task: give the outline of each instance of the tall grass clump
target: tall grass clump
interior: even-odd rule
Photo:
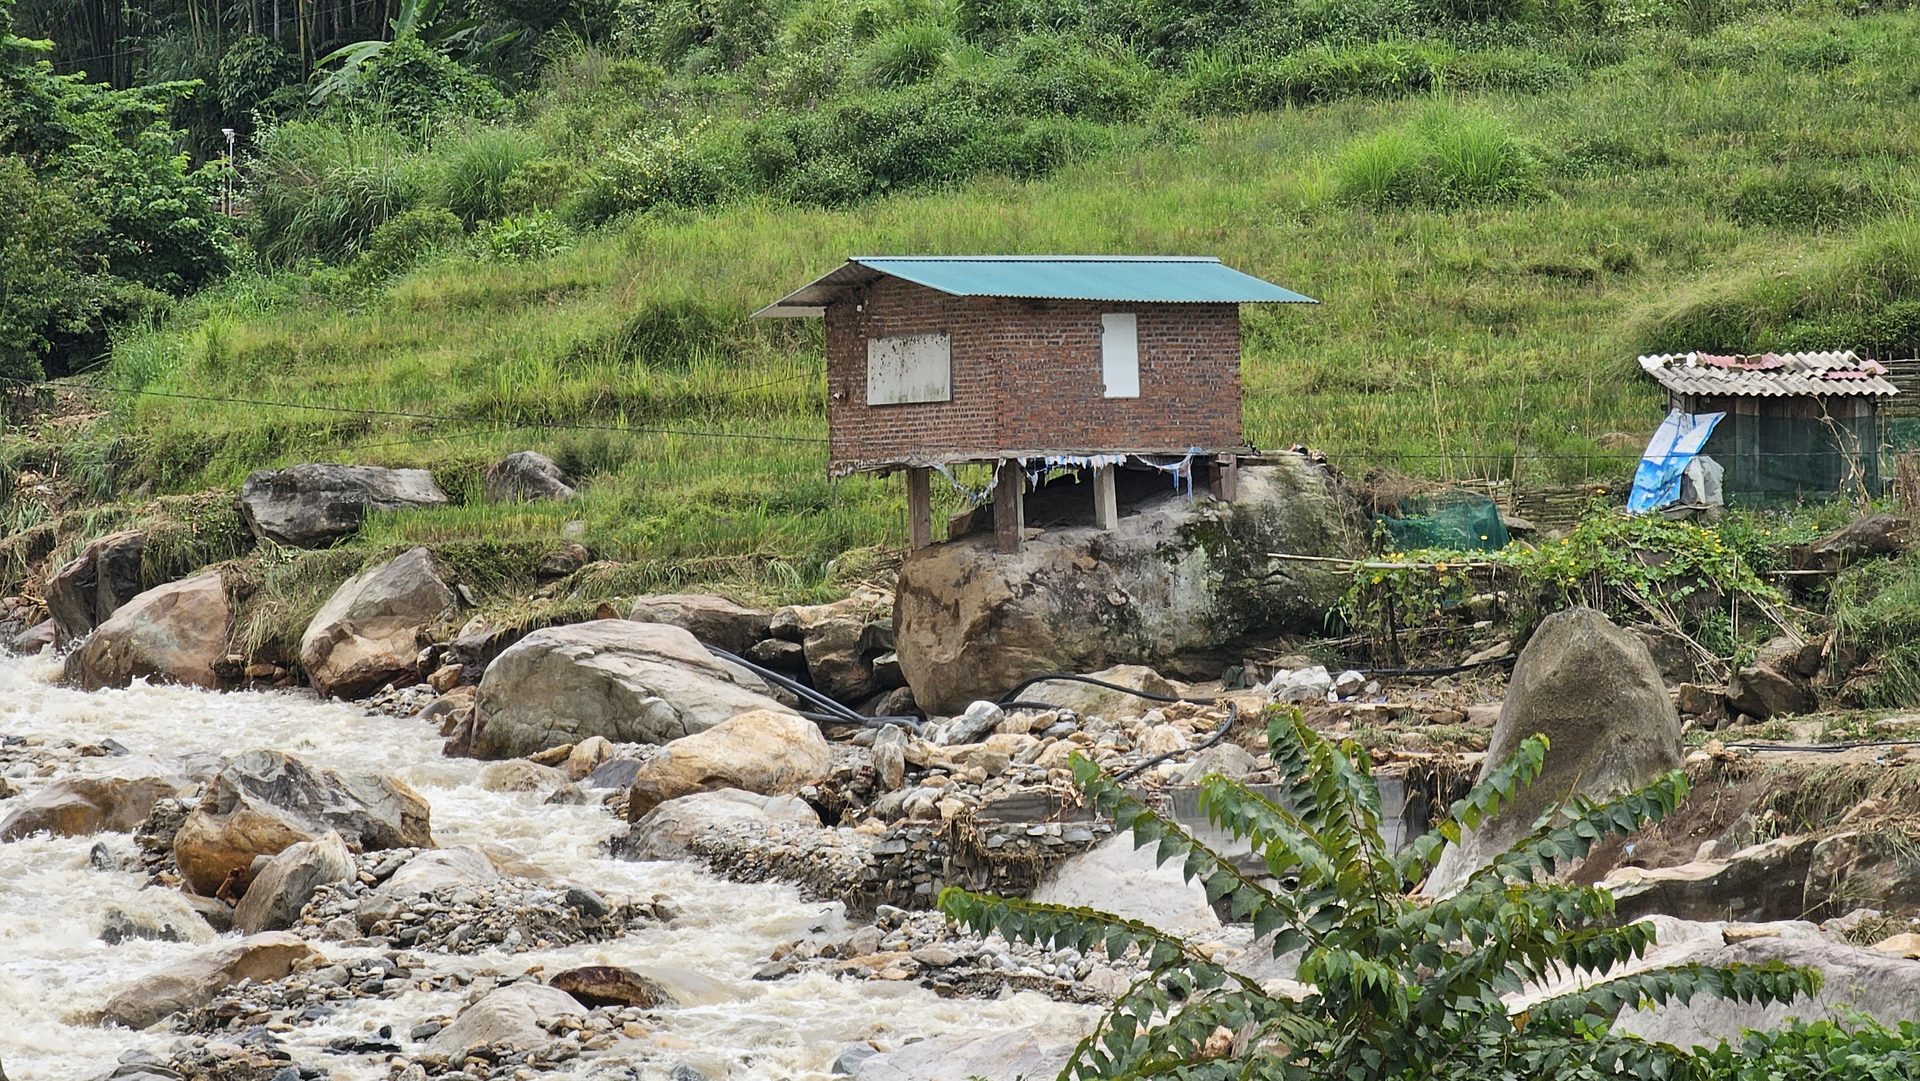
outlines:
[[[922,81],[938,73],[957,41],[949,29],[936,23],[910,22],[893,27],[876,38],[860,57],[858,67],[861,80],[867,85],[877,87],[899,87]]]
[[[258,136],[256,155],[248,169],[255,206],[253,230],[256,250],[271,264],[287,265],[309,258],[338,259],[355,251],[377,226],[416,204],[428,190],[429,179],[421,159],[398,132],[380,126],[299,121],[276,126]]]
[[[1407,127],[1386,130],[1350,145],[1335,162],[1336,197],[1344,203],[1382,208],[1421,205],[1440,208],[1521,202],[1543,194],[1540,159],[1501,119],[1481,110],[1435,103]]]
[[[528,130],[510,126],[487,126],[462,133],[434,147],[434,193],[436,201],[468,224],[501,218],[520,207],[514,206],[513,181],[523,168],[542,156],[545,145]]]

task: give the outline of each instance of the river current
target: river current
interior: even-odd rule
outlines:
[[[732,884],[690,864],[619,862],[601,856],[601,847],[620,825],[600,806],[544,805],[537,794],[484,792],[476,783],[482,763],[441,757],[437,730],[416,720],[374,715],[304,693],[214,693],[162,685],[89,693],[58,686],[59,661],[46,657],[0,659],[0,735],[89,744],[112,738],[134,754],[162,758],[274,748],[322,768],[393,773],[430,801],[437,843],[500,845],[547,872],[612,894],[669,896],[683,913],[669,925],[645,924],[619,940],[517,954],[490,952],[456,958],[428,952],[428,968],[496,969],[510,977],[538,964],[550,972],[587,963],[679,968],[723,984],[722,1001],[664,1011],[652,1035],[545,1077],[628,1076],[665,1078],[682,1063],[713,1079],[826,1079],[834,1059],[851,1044],[869,1040],[884,1050],[934,1035],[1034,1025],[1077,1033],[1088,1012],[1029,992],[996,1001],[942,999],[911,983],[835,979],[819,972],[763,984],[751,979],[776,945],[800,937],[828,908],[783,884]],[[171,891],[145,888],[145,874],[95,870],[88,853],[100,841],[127,866],[139,865],[130,834],[81,838],[36,837],[0,845],[0,1061],[10,1081],[86,1081],[110,1073],[122,1052],[140,1047],[165,1058],[178,1034],[98,1027],[91,1020],[114,991],[132,979],[211,948],[221,939],[208,931],[202,942],[170,943],[135,939],[110,947],[98,936],[108,910],[183,912]],[[335,1079],[387,1078],[390,1068],[382,1057],[329,1054],[327,1040],[391,1025],[402,1042],[415,1021],[457,1011],[465,994],[413,990],[395,999],[358,1001],[321,1023],[279,1035],[298,1062],[324,1066]],[[64,773],[11,778],[23,796],[0,802],[0,814]],[[123,758],[73,759],[73,773],[112,772]],[[315,943],[334,961],[368,953],[330,943]]]

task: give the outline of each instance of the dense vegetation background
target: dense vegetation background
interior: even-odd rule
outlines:
[[[808,589],[846,549],[899,542],[906,530],[895,481],[826,481],[819,328],[746,319],[768,300],[857,252],[1172,252],[1209,254],[1322,299],[1318,308],[1247,312],[1246,429],[1260,446],[1313,443],[1349,469],[1551,483],[1623,478],[1661,406],[1631,357],[1651,349],[1849,348],[1888,357],[1920,347],[1920,228],[1914,224],[1920,17],[1899,5],[1818,0],[794,0],[611,0],[538,6],[510,0],[25,0],[5,57],[5,375],[69,376],[67,404],[8,437],[10,459],[70,485],[12,496],[14,530],[72,502],[231,487],[253,469],[312,459],[429,465],[460,499],[501,451],[541,448],[584,480],[584,501],[567,507],[459,507],[370,523],[367,545],[470,537],[584,539],[597,555],[648,563],[668,578]]]

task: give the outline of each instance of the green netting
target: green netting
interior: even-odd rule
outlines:
[[[1483,494],[1460,489],[1431,495],[1408,497],[1400,501],[1394,513],[1376,515],[1376,528],[1386,531],[1394,550],[1403,551],[1426,548],[1494,551],[1506,547],[1510,539],[1494,500]]]
[[[1876,417],[1853,417],[1828,421],[1793,417],[1733,415],[1723,418],[1702,451],[1724,467],[1723,490],[1730,504],[1763,504],[1825,499],[1862,489],[1875,493],[1880,490],[1879,447],[1882,441]]]

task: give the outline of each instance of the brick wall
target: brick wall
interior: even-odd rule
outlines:
[[[844,472],[912,459],[988,458],[1048,453],[1181,453],[1191,447],[1223,451],[1242,445],[1239,310],[1234,304],[1126,304],[955,297],[895,278],[883,278],[864,293],[826,309],[831,470]],[[952,394],[949,402],[866,406],[866,339],[943,331],[952,335]],[[1137,314],[1141,394],[1136,400],[1103,397],[1101,314],[1130,311]]]

